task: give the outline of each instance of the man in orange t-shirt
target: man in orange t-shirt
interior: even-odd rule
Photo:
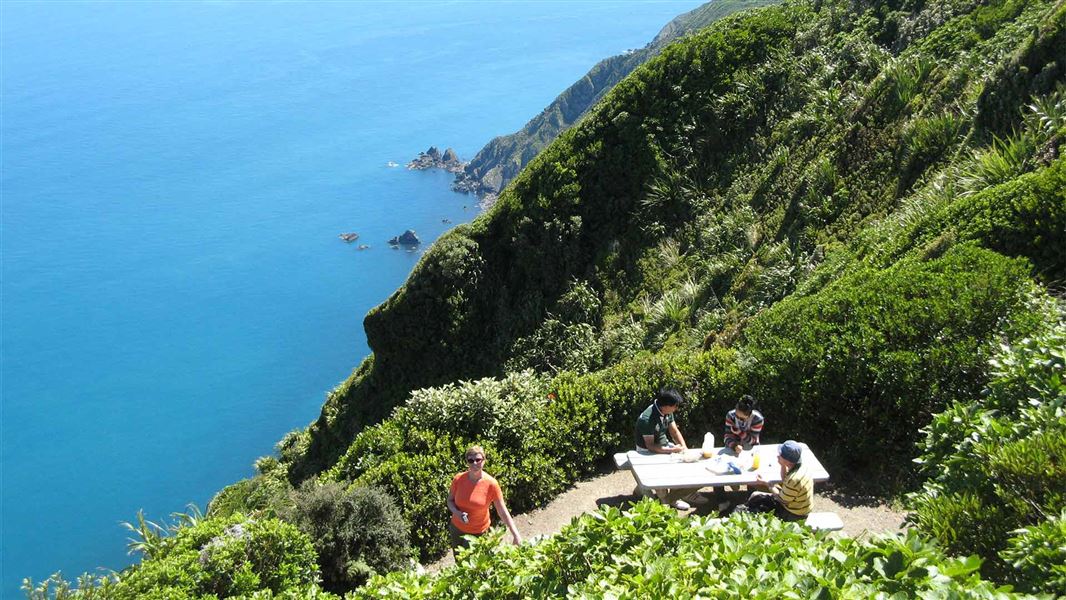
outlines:
[[[453,551],[459,547],[468,547],[469,542],[462,536],[469,535],[479,536],[487,532],[491,525],[488,506],[494,505],[497,513],[512,535],[513,542],[518,545],[521,541],[521,537],[505,504],[499,484],[494,478],[483,471],[485,456],[484,450],[479,446],[473,446],[466,451],[466,460],[469,467],[467,471],[456,474],[451,484],[447,504],[452,515],[449,524],[450,541]]]

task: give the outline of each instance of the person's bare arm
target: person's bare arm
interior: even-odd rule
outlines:
[[[521,544],[522,538],[518,531],[502,497],[494,501],[494,505],[497,513],[511,534],[513,542],[516,545]]]
[[[450,512],[461,520],[465,523],[467,519],[465,512],[461,511],[458,507],[455,502],[454,495],[450,493],[447,500],[447,505]]]
[[[658,445],[655,440],[655,436],[651,435],[643,435],[646,449],[654,453],[667,453],[665,454],[680,452],[683,448],[677,446],[673,447],[666,447]]]
[[[687,449],[687,446],[683,437],[680,431],[675,422],[671,422],[668,429],[670,436],[674,439],[675,443],[679,446],[682,451]]]

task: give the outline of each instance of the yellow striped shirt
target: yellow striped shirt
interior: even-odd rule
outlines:
[[[806,465],[801,463],[786,475],[780,486],[779,496],[782,503],[789,512],[798,515],[805,515],[810,513],[813,499],[814,486],[813,481],[807,471]]]

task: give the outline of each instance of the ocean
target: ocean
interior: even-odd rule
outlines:
[[[3,2],[0,6],[0,289],[2,560],[0,595],[18,598],[21,578],[123,568],[131,562],[121,521],[133,521],[138,510],[157,522],[193,503],[204,508],[215,491],[253,473],[252,463],[285,434],[316,419],[326,392],[343,380],[368,352],[362,327],[363,315],[400,286],[422,253],[389,249],[385,240],[412,228],[427,242],[477,214],[476,199],[449,191],[450,174],[399,168],[428,146],[452,147],[466,160],[494,136],[514,132],[601,58],[644,45],[673,17],[701,4],[697,1],[627,2]],[[360,234],[352,245],[337,238],[344,231]]]

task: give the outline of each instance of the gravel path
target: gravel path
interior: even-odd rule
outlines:
[[[635,482],[630,471],[619,471],[577,483],[574,487],[559,496],[547,506],[524,514],[514,515],[515,523],[524,538],[555,534],[575,517],[587,512],[595,511],[598,506],[605,504],[617,506],[640,499],[634,493]],[[894,510],[876,498],[845,495],[827,488],[817,491],[813,507],[813,511],[829,511],[837,513],[845,524],[841,534],[854,537],[860,535],[897,532],[901,530],[904,514]],[[713,500],[686,512],[705,515],[717,511]],[[449,552],[444,558],[428,566],[427,570],[434,571],[455,564]],[[740,501],[747,496],[747,492],[736,492],[726,496],[731,500]]]

